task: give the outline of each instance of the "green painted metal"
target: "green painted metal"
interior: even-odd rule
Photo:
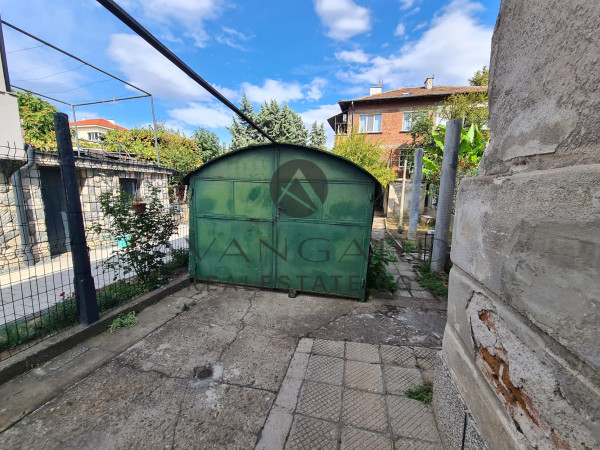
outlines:
[[[350,161],[320,150],[286,144],[265,144],[231,152],[213,160],[185,178],[190,186],[190,277],[199,280],[309,292],[323,293],[365,299],[367,266],[373,213],[373,199],[377,181],[367,172]]]

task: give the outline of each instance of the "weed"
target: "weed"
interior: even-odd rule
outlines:
[[[424,384],[411,388],[405,391],[406,396],[409,398],[420,401],[427,404],[431,403],[433,394],[432,385],[428,383],[424,383]]]
[[[369,288],[380,289],[384,289],[393,292],[397,289],[397,285],[393,276],[387,272],[386,267],[389,263],[397,261],[397,259],[393,253],[384,250],[381,245],[376,246],[372,246],[367,275],[368,284]]]
[[[124,315],[120,314],[111,324],[108,329],[111,334],[117,329],[123,327],[130,327],[136,325],[138,322],[135,311],[131,311],[130,313]]]
[[[403,245],[405,253],[412,253],[416,251],[417,249],[417,245],[415,242],[406,240]]]
[[[196,301],[192,301],[190,304],[190,306],[196,306],[197,304],[197,302]]]
[[[417,268],[421,274],[416,280],[420,286],[427,290],[434,292],[438,296],[447,299],[448,297],[448,289],[446,281],[440,274],[434,273],[431,272],[429,263],[416,264],[414,268]]]
[[[189,311],[191,306],[186,303],[184,303],[182,307],[182,311]]]
[[[27,342],[40,338],[45,335],[68,327],[78,322],[78,312],[76,299],[74,293],[68,297],[63,293],[61,293],[62,300],[48,308],[47,312],[38,317],[23,320],[16,322],[10,323],[0,327],[0,351],[4,351],[9,350]]]
[[[151,290],[150,284],[137,283],[121,280],[105,287],[101,290],[97,290],[97,298],[99,310],[102,312],[114,308],[136,296]]]

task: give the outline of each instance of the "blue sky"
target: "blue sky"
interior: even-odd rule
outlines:
[[[183,60],[237,105],[243,92],[256,105],[270,99],[289,103],[308,123],[324,121],[338,111],[337,100],[367,95],[369,86],[383,80],[384,90],[421,85],[427,76],[435,74],[435,84],[464,85],[477,68],[489,64],[491,36],[501,0],[470,1],[388,0],[241,1],[225,0],[120,0],[119,4],[160,39]],[[0,0],[2,18],[153,94],[157,118],[189,135],[199,127],[207,128],[227,143],[230,138],[225,126],[231,123],[232,113],[184,75],[93,0]],[[11,83],[75,103],[132,95],[131,89],[58,54],[37,44],[4,27]],[[146,99],[78,108],[77,117],[114,119],[127,128],[151,123],[150,105]]]

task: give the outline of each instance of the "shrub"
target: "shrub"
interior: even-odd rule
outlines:
[[[394,277],[388,273],[386,268],[389,263],[397,261],[396,256],[392,253],[384,250],[381,245],[376,245],[371,248],[370,257],[367,274],[368,287],[375,289],[384,289],[393,292],[397,289],[397,286]]]
[[[105,217],[105,223],[95,223],[92,228],[97,233],[120,237],[127,236],[127,246],[115,248],[112,255],[104,264],[108,267],[115,270],[115,281],[118,277],[121,269],[125,275],[134,273],[142,283],[155,282],[159,279],[163,266],[170,237],[174,234],[176,224],[174,211],[162,204],[158,197],[158,190],[154,187],[151,191],[150,200],[144,212],[135,212],[132,207],[133,198],[122,190],[116,195],[109,192],[100,196],[101,207]]]

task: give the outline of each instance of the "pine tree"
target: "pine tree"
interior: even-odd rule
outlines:
[[[489,77],[489,70],[487,66],[483,66],[482,69],[477,71],[472,78],[469,79],[469,84],[472,86],[486,86],[488,85]]]
[[[325,149],[326,139],[325,131],[323,123],[319,126],[315,120],[312,125],[311,130],[309,134],[308,141],[308,146],[316,148]]]
[[[247,114],[260,127],[276,141],[282,143],[291,143],[301,145],[307,145],[308,135],[308,131],[305,126],[300,115],[288,106],[287,102],[282,109],[275,100],[271,100],[262,104],[259,112],[255,113],[253,107],[244,95],[240,104],[241,110]],[[267,142],[267,139],[261,135],[249,125],[240,120],[234,118],[232,124],[228,129],[232,136],[231,147],[232,151],[252,144]]]
[[[262,142],[262,137],[254,128],[244,121],[233,116],[231,127],[227,127],[232,136],[231,147],[232,150],[236,150],[247,146],[253,143]],[[244,93],[240,103],[240,110],[256,124],[257,116],[251,103],[247,99]]]

